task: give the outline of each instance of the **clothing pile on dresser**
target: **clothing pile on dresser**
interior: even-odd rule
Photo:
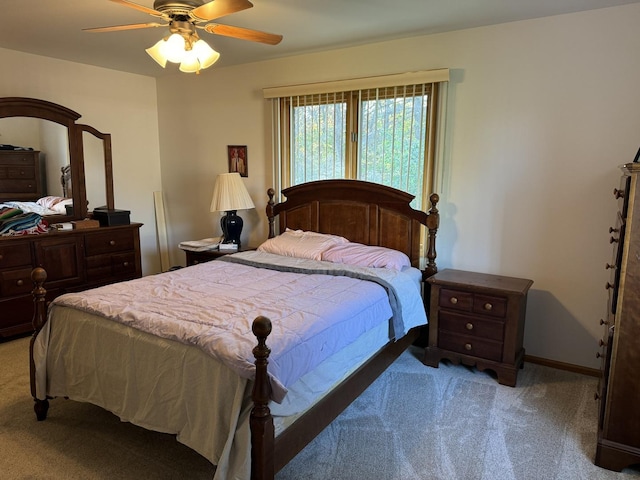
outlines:
[[[48,231],[48,225],[39,214],[32,212],[24,212],[21,209],[6,205],[0,204],[0,236],[6,236],[45,233]]]

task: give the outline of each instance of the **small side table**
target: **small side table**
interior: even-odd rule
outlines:
[[[254,250],[256,248],[246,247],[242,247],[237,250],[221,250],[217,249],[201,251],[195,251],[184,249],[186,256],[186,265],[190,266],[214,260],[221,257],[225,255],[236,253],[242,251]]]
[[[428,279],[431,285],[429,325],[429,339],[423,362],[427,365],[437,368],[441,359],[476,367],[480,370],[490,369],[496,373],[500,384],[514,387],[516,383],[518,369],[523,367],[524,350],[523,343],[527,295],[533,280],[454,270],[442,270]]]

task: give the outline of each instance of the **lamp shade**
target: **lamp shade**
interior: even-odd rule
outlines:
[[[232,211],[256,208],[238,172],[234,172],[232,173],[224,173],[217,176],[214,186],[213,195],[210,210],[211,212],[222,211]]]

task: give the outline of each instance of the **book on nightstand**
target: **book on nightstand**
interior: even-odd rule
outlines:
[[[179,243],[179,248],[183,250],[198,251],[205,251],[218,249],[221,239],[221,237],[215,237],[211,238],[206,238],[201,240],[185,241]]]

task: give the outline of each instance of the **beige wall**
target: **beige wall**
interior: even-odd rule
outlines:
[[[3,66],[0,76],[0,97],[15,96],[36,98],[60,104],[82,115],[78,122],[88,124],[101,131],[112,135],[113,164],[116,208],[131,210],[131,221],[145,223],[141,230],[141,241],[143,269],[144,274],[157,273],[160,269],[156,236],[153,192],[161,189],[156,91],[155,79],[7,50],[0,48],[0,62]],[[0,132],[0,143],[13,143],[6,137]]]
[[[207,211],[215,175],[226,170],[226,144],[248,144],[249,176],[245,181],[257,207],[254,211],[240,212],[245,220],[244,242],[255,244],[266,237],[264,210],[267,187],[272,186],[269,105],[261,96],[262,87],[447,67],[453,69],[449,93],[449,118],[445,149],[446,165],[439,186],[442,220],[438,242],[439,266],[530,278],[535,281],[529,300],[525,344],[528,354],[596,368],[597,340],[602,333],[597,321],[605,314],[607,272],[603,269],[611,254],[607,231],[617,209],[611,193],[619,176],[618,165],[631,160],[640,145],[637,83],[640,78],[640,37],[636,34],[640,18],[640,5],[614,8],[369,45],[228,68],[213,68],[199,76],[178,75],[158,81],[162,180],[166,198],[173,263],[184,263],[183,255],[175,246],[180,241],[219,234],[218,215]]]

